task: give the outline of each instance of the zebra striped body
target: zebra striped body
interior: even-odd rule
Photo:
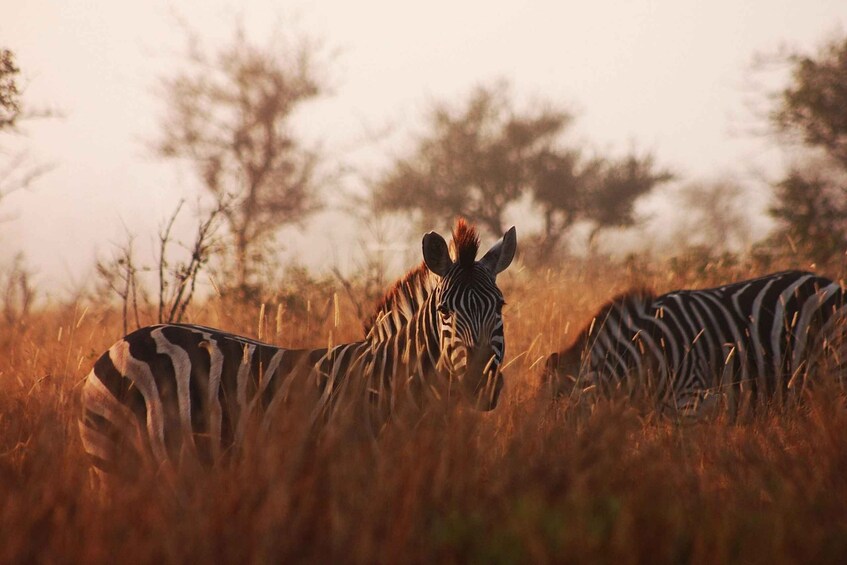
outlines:
[[[251,426],[267,427],[269,418],[289,402],[307,402],[313,424],[330,416],[342,390],[350,391],[352,401],[365,405],[372,431],[377,432],[401,399],[419,407],[432,398],[440,399],[454,389],[464,392],[481,409],[495,408],[503,381],[499,369],[503,354],[502,295],[494,282],[497,273],[509,266],[515,251],[514,227],[479,261],[475,260],[478,242],[475,230],[460,220],[453,234],[456,260],[451,259],[445,240],[433,232],[424,236],[424,264],[411,271],[390,289],[366,327],[364,340],[322,349],[285,349],[203,326],[171,324],[144,327],[124,337],[98,359],[83,387],[83,416],[80,427],[84,447],[96,468],[111,472],[119,459],[131,469],[151,461],[155,467],[177,463],[188,457],[212,464],[232,448],[240,446]]]
[[[167,324],[142,328],[121,339],[99,358],[86,381],[83,391],[84,414],[81,430],[84,445],[96,466],[108,471],[116,457],[128,457],[140,464],[149,459],[159,465],[166,461],[178,461],[188,456],[210,463],[219,459],[225,450],[240,444],[252,419],[269,411],[286,399],[287,393],[299,381],[300,389],[311,389],[316,402],[330,394],[353,358],[360,354],[360,344],[343,344],[332,349],[298,350],[281,348],[214,329],[195,325]]]
[[[710,289],[674,291],[657,297],[648,292],[637,291],[618,296],[602,308],[569,349],[548,357],[546,375],[556,394],[566,393],[578,379],[584,385],[606,388],[624,385],[630,390],[646,389],[677,410],[694,410],[708,392],[730,393],[749,392],[763,399],[779,396],[814,369],[824,346],[838,342],[844,315],[844,293],[838,283],[806,272],[788,271]]]

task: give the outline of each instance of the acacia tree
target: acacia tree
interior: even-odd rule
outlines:
[[[428,118],[428,132],[418,140],[416,148],[411,155],[397,159],[387,173],[378,182],[374,191],[374,202],[384,210],[418,210],[422,215],[423,223],[430,226],[452,221],[453,216],[461,216],[480,224],[492,234],[501,234],[504,230],[503,214],[507,205],[517,200],[532,182],[533,171],[529,164],[550,152],[557,137],[571,120],[570,114],[559,111],[543,111],[533,115],[518,115],[512,109],[505,85],[500,84],[492,88],[476,88],[465,107],[457,113],[445,104],[438,104],[432,109]]]
[[[280,50],[273,45],[260,47],[250,42],[239,27],[231,42],[211,51],[202,49],[196,39],[191,39],[186,67],[178,73],[162,80],[165,111],[160,122],[161,133],[155,146],[159,156],[186,159],[221,210],[231,238],[230,247],[235,268],[235,286],[245,293],[254,286],[255,267],[267,256],[268,246],[278,229],[287,224],[299,224],[318,209],[316,171],[319,155],[298,140],[292,128],[291,120],[297,109],[325,91],[313,65],[315,47],[306,43],[288,50]]]
[[[636,223],[635,204],[638,199],[653,190],[656,186],[673,178],[672,173],[657,168],[653,156],[649,154],[641,155],[631,153],[619,158],[594,158],[582,166],[578,175],[570,177],[567,168],[565,178],[556,183],[556,176],[544,194],[544,201],[539,198],[538,189],[535,193],[536,200],[541,202],[546,217],[561,218],[559,224],[564,227],[547,233],[545,239],[547,252],[553,247],[571,224],[580,219],[591,223],[588,240],[589,249],[594,249],[597,237],[604,229],[633,227]]]
[[[457,111],[445,104],[436,104],[429,116],[427,132],[418,139],[412,154],[397,159],[373,188],[373,200],[382,211],[415,211],[429,227],[437,225],[456,216],[463,216],[481,225],[494,236],[504,232],[504,213],[508,206],[526,197],[530,199],[542,216],[543,224],[539,247],[551,251],[576,221],[587,220],[595,223],[595,234],[605,227],[630,225],[633,220],[632,212],[634,200],[668,177],[666,173],[655,172],[652,157],[628,156],[621,160],[582,157],[581,151],[563,144],[563,137],[573,118],[568,112],[548,105],[523,113],[516,111],[505,83],[475,89],[464,106]]]
[[[770,114],[770,120],[777,134],[790,141],[799,141],[803,147],[813,150],[791,167],[786,176],[775,185],[775,202],[770,211],[780,225],[775,238],[790,241],[793,246],[801,249],[815,260],[824,261],[844,252],[847,242],[847,224],[844,220],[847,209],[847,98],[847,37],[828,42],[815,56],[794,53],[786,58],[792,72],[789,84],[780,92]]]

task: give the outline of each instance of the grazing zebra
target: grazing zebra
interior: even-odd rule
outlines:
[[[443,238],[433,231],[423,236],[423,263],[393,284],[366,325],[364,340],[322,349],[286,349],[198,325],[166,324],[142,328],[121,339],[97,360],[83,387],[80,429],[84,447],[97,471],[131,470],[152,462],[155,468],[172,467],[188,455],[206,463],[218,461],[222,454],[238,447],[251,426],[266,424],[270,415],[291,399],[292,390],[307,390],[314,398],[313,421],[329,416],[342,388],[363,392],[352,399],[366,406],[368,414],[377,414],[375,433],[402,398],[421,406],[430,398],[442,398],[454,390],[470,398],[478,409],[490,410],[496,406],[503,383],[500,367],[505,349],[502,314],[503,297],[495,282],[496,276],[510,265],[517,246],[514,226],[477,262],[479,239],[475,228],[460,219],[453,231],[453,256]]]
[[[720,397],[728,398],[731,409],[739,397],[757,396],[759,400],[775,397],[779,399],[798,382],[802,385],[821,361],[824,348],[839,355],[838,345],[843,343],[845,294],[839,284],[808,272],[786,271],[710,289],[674,291],[657,297],[647,291],[638,290],[619,295],[602,307],[569,348],[547,358],[545,379],[555,396],[571,393],[577,383],[584,388],[596,387],[605,390],[623,386],[627,391],[655,394],[664,407],[695,415]]]

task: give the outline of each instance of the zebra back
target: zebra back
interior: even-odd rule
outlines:
[[[800,271],[786,271],[714,288],[694,290],[678,290],[656,297],[644,292],[629,293],[618,297],[601,309],[571,347],[548,358],[544,376],[556,394],[567,393],[576,381],[606,388],[618,388],[625,382],[629,391],[650,389],[665,403],[685,410],[699,403],[707,393],[754,395],[761,400],[781,397],[816,371],[824,352],[843,342],[844,294],[839,284],[823,277]]]

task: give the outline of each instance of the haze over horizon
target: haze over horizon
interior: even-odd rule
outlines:
[[[156,231],[182,197],[189,213],[201,190],[187,169],[153,158],[145,143],[154,137],[162,110],[154,92],[158,78],[177,70],[185,38],[173,14],[183,18],[208,44],[229,39],[240,17],[250,38],[265,44],[273,27],[322,40],[327,55],[326,74],[333,93],[307,105],[296,121],[305,138],[324,144],[329,158],[375,174],[403,149],[432,101],[463,101],[475,85],[507,79],[520,103],[546,99],[574,110],[577,119],[568,137],[592,148],[621,153],[632,147],[653,152],[658,162],[689,181],[731,176],[761,183],[761,175],[777,174],[783,162],[770,141],[749,133],[754,120],[748,107],[751,62],[756,53],[772,53],[782,45],[811,52],[835,33],[844,32],[847,2],[830,0],[810,4],[796,0],[700,3],[694,0],[575,3],[469,2],[459,4],[443,1],[409,5],[381,0],[348,3],[338,0],[280,5],[266,0],[239,2],[237,8],[222,0],[142,3],[100,1],[81,3],[3,0],[0,45],[14,51],[25,85],[23,101],[27,108],[57,107],[66,118],[25,123],[26,137],[4,141],[4,151],[29,148],[35,161],[56,165],[30,189],[3,198],[0,214],[12,217],[0,226],[4,262],[21,250],[36,273],[39,287],[61,290],[91,273],[96,251],[106,255],[129,231],[138,235],[139,252],[153,247]],[[317,268],[329,268],[351,250],[351,223],[335,208],[312,221],[309,239],[287,232],[292,242],[281,261],[296,257]],[[376,143],[375,134],[389,132]]]

